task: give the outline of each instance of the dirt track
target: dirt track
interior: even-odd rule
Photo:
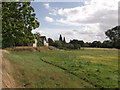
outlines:
[[[13,77],[13,74],[14,70],[12,66],[8,60],[2,55],[2,52],[4,54],[5,53],[9,53],[9,52],[5,50],[0,50],[1,51],[2,51],[1,56],[2,58],[2,88],[15,88],[15,81]]]

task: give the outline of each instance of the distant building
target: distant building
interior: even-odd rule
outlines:
[[[46,36],[42,36],[40,37],[42,41],[44,46],[49,46],[49,43],[47,41]]]

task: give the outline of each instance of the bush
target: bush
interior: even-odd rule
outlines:
[[[72,44],[66,44],[66,49],[74,49],[74,45]]]
[[[80,49],[81,47],[81,45],[79,44],[74,44],[74,49]]]
[[[55,41],[53,44],[53,46],[58,48],[62,48],[62,42],[60,41]]]

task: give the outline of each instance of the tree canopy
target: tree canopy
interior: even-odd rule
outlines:
[[[36,16],[35,18],[36,14],[35,15],[34,11],[33,7],[30,6],[30,2],[3,2],[2,5],[2,44],[3,48],[16,46],[19,45],[27,45],[32,42],[33,42],[34,38],[34,36],[31,31],[36,28],[39,27],[39,21],[38,23]]]
[[[120,26],[117,26],[113,28],[106,31],[105,33],[109,39],[110,39],[113,44],[114,47],[116,48],[120,48]]]
[[[48,38],[48,42],[50,46],[52,46],[54,41],[50,38]]]

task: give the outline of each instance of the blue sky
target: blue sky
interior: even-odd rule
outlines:
[[[35,30],[32,31],[34,32],[38,32],[42,34],[40,35],[44,35],[53,39],[56,40],[58,39],[60,34],[62,34],[63,37],[66,37],[66,39],[69,43],[69,40],[74,39],[84,40],[86,42],[90,42],[96,40],[104,41],[106,38],[105,34],[103,33],[107,30],[117,25],[117,8],[116,3],[117,5],[117,0],[113,1],[110,3],[109,4],[108,0],[100,0],[102,1],[96,0],[89,0],[82,2],[32,2],[31,5],[35,10],[36,16],[37,17],[39,22],[40,22],[40,27]],[[109,12],[109,16],[108,14]]]
[[[67,26],[69,25],[64,26],[60,25],[55,25],[44,20],[45,17],[48,16],[52,16],[50,17],[58,19],[62,17],[63,16],[54,16],[47,14],[50,12],[47,10],[46,9],[44,6],[44,4],[48,3],[48,2],[33,2],[32,1],[31,6],[33,6],[35,10],[36,16],[38,19],[38,20],[41,24],[39,28],[41,29],[42,28],[47,28],[45,27],[50,28],[71,28],[74,26]],[[74,8],[75,7],[84,5],[84,2],[49,2],[50,5],[51,7],[64,8]]]

